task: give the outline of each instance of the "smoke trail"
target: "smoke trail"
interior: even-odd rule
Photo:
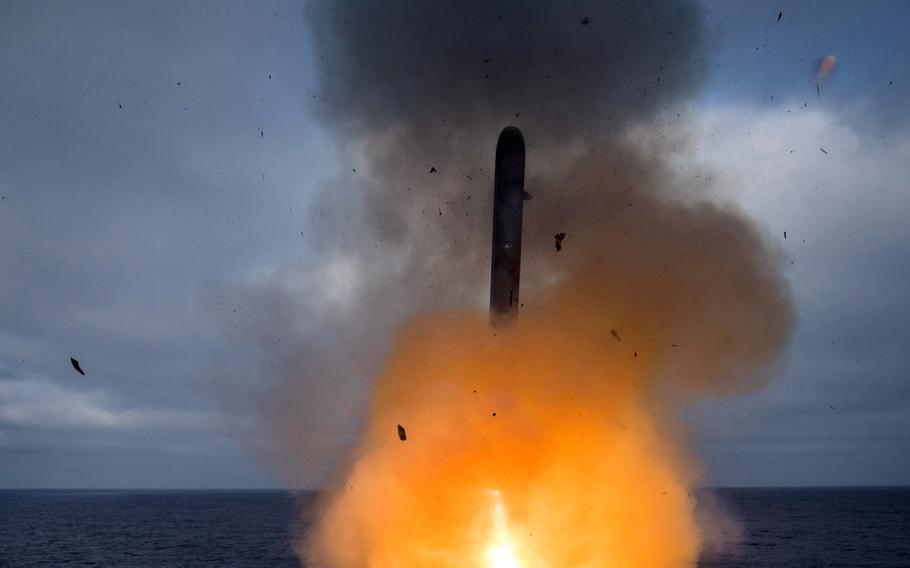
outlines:
[[[253,297],[270,304],[282,331],[294,330],[306,348],[277,352],[278,367],[292,379],[270,411],[273,427],[283,434],[285,465],[298,480],[322,453],[309,434],[332,430],[323,419],[352,423],[362,377],[378,367],[362,437],[333,478],[311,537],[300,549],[312,566],[686,566],[694,564],[701,543],[689,490],[698,479],[698,464],[688,455],[674,409],[679,399],[741,391],[758,386],[785,347],[792,324],[792,309],[776,258],[750,222],[735,211],[693,197],[692,181],[675,173],[666,159],[684,128],[666,122],[698,87],[705,75],[705,31],[700,8],[688,2],[408,1],[383,3],[363,1],[309,3],[306,16],[315,38],[321,84],[318,112],[336,131],[352,160],[351,172],[330,182],[315,209],[314,232],[331,237],[314,263],[329,285],[310,289],[314,302],[293,299],[281,276]],[[493,147],[500,127],[511,123],[523,128],[528,145],[527,190],[535,197],[525,208],[522,309],[518,324],[494,333],[485,324]],[[336,401],[344,411],[328,418],[321,401]],[[411,318],[395,335],[388,358],[384,358],[393,326]],[[565,232],[562,251],[555,251],[554,234]],[[407,442],[398,439],[397,424],[407,428]]]

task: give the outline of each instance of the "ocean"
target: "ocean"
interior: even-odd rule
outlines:
[[[307,529],[301,515],[314,500],[314,494],[271,491],[74,491],[0,491],[0,567],[101,567],[300,567],[292,549],[294,540]],[[728,567],[764,568],[797,567],[910,567],[910,488],[718,489],[705,494],[713,509],[723,509],[739,528],[726,535],[731,542],[721,549],[708,551],[698,565],[703,568]]]

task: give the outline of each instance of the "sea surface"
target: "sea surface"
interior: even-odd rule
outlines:
[[[293,542],[306,531],[305,513],[314,501],[314,494],[259,491],[0,491],[0,567],[67,567],[80,566],[143,567],[300,567],[293,550]],[[718,529],[724,546],[707,551],[699,566],[705,568],[732,566],[754,568],[789,567],[910,567],[910,488],[817,489],[721,489],[703,493],[700,500],[715,518],[726,519]]]

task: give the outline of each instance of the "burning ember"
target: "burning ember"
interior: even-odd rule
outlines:
[[[816,80],[821,81],[827,78],[836,68],[838,61],[836,56],[832,54],[827,54],[819,61],[816,76]]]

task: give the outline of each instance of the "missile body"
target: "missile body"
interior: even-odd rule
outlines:
[[[490,307],[491,323],[495,325],[512,319],[517,313],[519,305],[519,290],[521,255],[523,203],[527,195],[524,190],[525,148],[521,131],[512,125],[501,131],[496,148],[494,183]]]

